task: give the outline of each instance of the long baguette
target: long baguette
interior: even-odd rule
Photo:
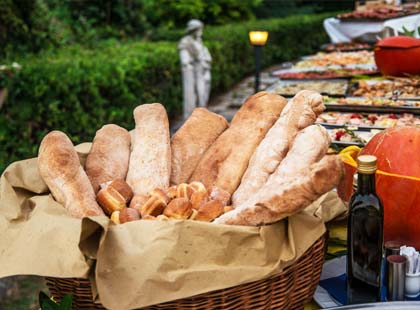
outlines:
[[[214,223],[223,224],[236,225],[255,226],[273,223],[301,211],[323,194],[327,192],[337,185],[343,174],[343,165],[341,159],[337,156],[325,156],[321,161],[312,165],[307,173],[303,173],[294,177],[284,178],[280,179],[274,178],[265,184],[258,193],[244,204],[225,214],[215,220]]]
[[[286,105],[279,118],[256,149],[249,162],[248,168],[242,178],[241,183],[232,198],[233,206],[238,206],[245,202],[248,198],[259,190],[264,185],[268,178],[276,169],[287,153],[297,133],[302,129],[314,123],[318,115],[325,109],[322,96],[314,91],[303,90],[296,94],[294,98]]]
[[[269,129],[278,118],[287,101],[283,97],[265,92],[260,92],[248,98],[233,119],[229,128],[222,133],[206,152],[191,177],[189,181],[200,181],[208,188],[214,185],[232,194],[238,186],[252,154]]]
[[[78,156],[70,139],[63,133],[59,131],[52,131],[44,137],[39,148],[38,161],[38,166],[40,174],[56,200],[65,207],[70,215],[79,218],[104,214],[102,210],[96,202],[94,190],[85,172],[80,164]]]
[[[214,142],[217,138],[229,125],[227,121],[221,116],[211,112],[204,108],[196,108],[184,124],[174,135],[171,140],[172,161],[171,166],[171,184],[179,184],[187,182],[205,152]]]
[[[137,107],[134,111],[134,117],[136,125],[132,145],[132,151],[130,157],[129,168],[127,176],[127,182],[132,188],[135,195],[147,196],[153,189],[158,188],[165,189],[169,187],[169,182],[171,170],[171,153],[169,131],[169,124],[167,114],[165,108],[159,103],[144,104]]]
[[[109,124],[104,126],[99,130],[96,133],[90,153],[87,157],[85,166],[86,172],[92,184],[95,194],[99,191],[101,184],[118,179],[122,179],[125,180],[127,174],[130,154],[130,147],[131,141],[130,136],[127,130],[114,124]]]

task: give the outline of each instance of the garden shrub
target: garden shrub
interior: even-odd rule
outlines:
[[[16,60],[23,67],[0,85],[7,85],[9,92],[8,100],[0,111],[0,173],[10,162],[20,159],[35,156],[42,137],[50,130],[57,129],[66,132],[75,143],[92,140],[97,129],[107,123],[115,123],[129,129],[133,127],[132,110],[137,104],[149,102],[160,102],[165,105],[171,118],[180,114],[182,106],[182,91],[181,72],[174,33],[180,38],[181,32],[161,32],[160,37],[173,38],[172,42],[134,42],[103,44],[100,48],[91,50],[78,46],[66,47],[54,52],[50,51]],[[262,29],[270,31],[268,45],[264,47],[263,64],[268,65],[298,58],[299,56],[315,52],[321,44],[326,42],[327,37],[322,28],[322,20],[328,16],[324,15],[301,16],[278,19],[254,21],[239,24],[205,27],[204,38],[213,58],[212,71],[212,94],[229,88],[240,79],[254,70],[253,50],[248,41],[248,31],[254,29]]]

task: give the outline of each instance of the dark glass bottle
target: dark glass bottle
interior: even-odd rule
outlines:
[[[347,250],[348,248],[347,265],[347,298],[348,304],[366,303],[380,301],[382,282],[383,246],[383,236],[384,216],[382,203],[375,190],[376,157],[368,155],[358,156],[358,171],[357,190],[353,195],[350,201],[349,208]]]

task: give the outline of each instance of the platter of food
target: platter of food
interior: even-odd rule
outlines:
[[[327,111],[356,112],[386,113],[412,113],[410,114],[420,115],[420,101],[411,100],[394,100],[385,98],[377,97],[354,97],[338,98],[324,97],[325,104],[327,108]]]
[[[357,42],[342,42],[340,43],[333,43],[325,44],[321,46],[321,50],[325,52],[350,52],[364,50],[370,50],[373,48],[371,44],[367,43]]]
[[[420,118],[416,117],[412,114],[388,114],[366,113],[352,113],[330,112],[324,112],[318,116],[317,123],[330,128],[337,128],[345,126],[349,126],[356,127],[360,130],[383,129],[396,126],[411,126],[420,127]]]
[[[341,128],[327,129],[329,135],[332,141],[331,145],[334,145],[342,147],[354,145],[363,147],[369,141],[378,133],[382,131],[379,129],[372,129],[368,131],[366,130],[362,131],[355,128],[349,127],[343,127]]]
[[[344,78],[353,77],[363,75],[373,75],[378,73],[378,70],[374,61],[373,53],[369,51],[360,51],[356,52],[343,52],[319,53],[315,55],[302,57],[302,60],[296,63],[293,67],[286,69],[274,71],[272,74],[282,79],[321,79]]]
[[[337,65],[341,66],[350,65],[358,65],[362,64],[375,66],[374,56],[372,51],[356,51],[354,52],[336,52],[326,53],[320,52],[314,55],[306,57],[295,65],[296,68],[321,66],[321,67]]]
[[[305,80],[308,79],[320,79],[324,80],[327,79],[350,78],[357,76],[364,75],[372,75],[377,74],[377,70],[365,69],[343,68],[337,69],[327,68],[322,69],[304,70],[297,71],[295,70],[281,70],[273,72],[273,76],[274,75],[284,80],[297,79]]]
[[[267,91],[281,95],[287,97],[291,97],[298,92],[305,89],[315,91],[320,93],[324,95],[333,96],[343,96],[347,93],[348,85],[348,80],[342,79],[332,79],[327,81],[313,80],[291,80],[285,81],[281,80],[276,83],[268,88]]]
[[[420,100],[420,78],[409,77],[411,78],[373,79],[356,81],[352,86],[350,91],[352,96],[360,96],[381,97],[398,99],[413,100]]]
[[[396,6],[392,7],[388,6],[376,6],[363,10],[358,10],[347,13],[342,13],[336,17],[342,21],[355,21],[359,22],[364,21],[370,22],[371,21],[381,21],[420,13],[420,9],[414,6]]]

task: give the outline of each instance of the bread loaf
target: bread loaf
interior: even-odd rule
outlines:
[[[272,178],[260,189],[258,193],[242,205],[216,219],[214,222],[219,224],[242,225],[254,226],[273,223],[296,213],[302,210],[308,206],[319,197],[333,188],[337,185],[343,174],[343,165],[341,159],[336,155],[331,156],[327,155],[321,161],[310,166],[307,172],[303,172],[293,177],[281,178]]]
[[[298,133],[291,147],[286,156],[279,165],[274,173],[270,175],[269,180],[272,178],[276,178],[280,179],[290,177],[306,172],[310,165],[319,161],[324,157],[328,150],[331,140],[329,135],[326,129],[319,125],[310,125]]]
[[[300,92],[286,105],[279,118],[256,149],[249,162],[248,168],[242,178],[240,185],[232,197],[232,202],[234,207],[238,206],[245,202],[251,195],[255,193],[264,185],[268,178],[276,169],[287,153],[298,131],[314,123],[317,117],[325,108],[321,94],[311,91],[305,90]]]
[[[50,190],[56,201],[63,205],[71,216],[79,218],[104,214],[102,210],[97,203],[95,197],[95,193],[87,175],[80,164],[78,156],[70,139],[63,133],[59,131],[52,131],[44,137],[39,148],[38,161],[38,166],[40,174]]]
[[[174,135],[171,140],[172,161],[171,166],[171,184],[178,184],[187,182],[204,153],[216,139],[228,126],[228,122],[221,116],[211,112],[204,108],[196,108],[184,124]]]
[[[85,167],[86,171],[96,194],[100,189],[100,185],[116,179],[125,179],[127,175],[129,160],[131,139],[127,130],[114,124],[104,125],[100,130],[99,129],[96,133],[91,150],[87,157]]]
[[[278,118],[287,101],[283,97],[265,92],[260,92],[248,98],[236,114],[233,119],[230,127],[221,134],[205,153],[191,177],[189,181],[201,181],[208,188],[214,185],[232,194],[236,189],[248,164],[250,157],[269,129]]]
[[[169,124],[165,108],[161,104],[155,103],[153,104],[144,104],[137,107],[134,111],[134,117],[136,125],[133,140],[128,172],[126,181],[132,188],[135,195],[140,195],[147,196],[154,188],[168,189],[171,170],[171,154],[169,132]]]

